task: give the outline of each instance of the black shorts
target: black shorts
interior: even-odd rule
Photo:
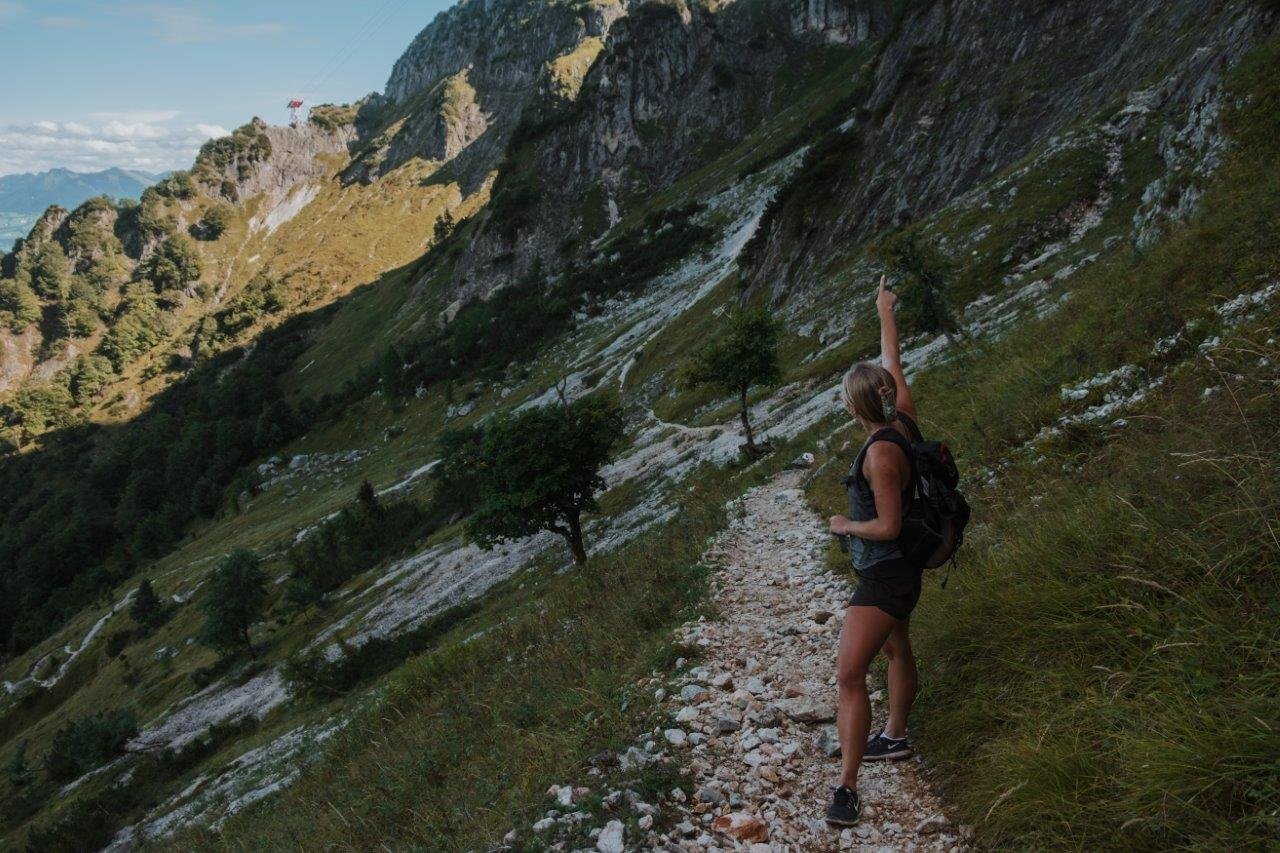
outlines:
[[[902,620],[907,619],[914,609],[921,595],[923,570],[909,566],[900,558],[877,563],[865,570],[857,571],[858,585],[848,602],[848,606],[875,606],[894,618]]]

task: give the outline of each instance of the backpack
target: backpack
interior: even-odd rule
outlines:
[[[900,413],[898,417],[911,435],[910,442],[894,429],[883,429],[872,435],[858,456],[845,483],[851,487],[861,476],[862,463],[867,449],[876,441],[891,441],[903,450],[911,465],[910,499],[904,510],[902,529],[896,543],[908,564],[926,569],[938,568],[949,561],[953,563],[972,511],[959,488],[959,473],[953,457],[946,444],[936,441],[926,441],[911,418]]]

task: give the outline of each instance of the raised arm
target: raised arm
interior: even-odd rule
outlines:
[[[894,307],[897,301],[897,295],[886,288],[886,278],[882,275],[877,296],[876,304],[881,330],[881,363],[894,377],[896,387],[897,409],[907,414],[914,420],[918,421],[917,411],[901,366],[899,337],[894,316]]]

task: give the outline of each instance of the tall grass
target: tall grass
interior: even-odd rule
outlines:
[[[1225,121],[1234,143],[1206,195],[1200,216],[1147,253],[1121,251],[1074,278],[1069,309],[993,343],[975,344],[955,362],[920,379],[918,392],[927,431],[947,437],[970,473],[1007,462],[994,488],[974,488],[975,523],[959,570],[946,591],[929,588],[913,622],[924,686],[912,730],[961,820],[976,824],[983,844],[1002,849],[1263,849],[1280,844],[1280,406],[1276,308],[1250,326],[1225,331],[1209,306],[1276,280],[1280,260],[1280,43],[1272,42],[1251,55],[1232,76]],[[1061,386],[1126,363],[1168,375],[1166,384],[1126,418],[1127,424],[1078,427],[1026,454],[1022,444],[1062,413]],[[1152,341],[1175,331],[1196,320],[1205,338],[1221,332],[1225,340],[1206,357],[1191,349],[1174,358],[1153,356]],[[811,500],[824,511],[841,505],[834,477],[811,488]]]
[[[1230,388],[1249,403],[1237,410],[1229,399],[1203,404],[1199,391],[1210,376],[1194,373],[1076,478],[1047,477],[1022,467],[1007,473],[997,495],[984,495],[985,524],[951,593],[930,596],[916,621],[926,686],[916,731],[966,818],[979,822],[987,843],[1031,848],[1259,846],[1276,839],[1280,781],[1280,549],[1275,534],[1280,512],[1280,400],[1256,369]]]

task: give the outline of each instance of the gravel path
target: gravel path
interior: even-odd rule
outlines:
[[[546,793],[555,805],[530,826],[511,830],[498,850],[528,849],[606,853],[655,850],[688,853],[737,850],[764,853],[849,850],[908,851],[963,851],[971,831],[951,825],[924,779],[918,759],[866,765],[859,785],[865,808],[858,826],[836,831],[821,819],[840,769],[834,725],[836,690],[833,670],[848,582],[825,570],[826,528],[808,507],[799,488],[802,472],[789,471],[731,503],[731,522],[709,547],[704,558],[716,568],[712,597],[714,615],[678,628],[677,640],[700,648],[697,665],[671,680],[656,673],[636,685],[652,691],[668,714],[667,723],[641,734],[636,744],[592,757],[584,786],[554,784]],[[681,771],[682,784],[646,803],[625,779],[626,774],[655,762],[671,762]],[[601,766],[619,768],[624,779],[600,788]],[[601,797],[603,816],[583,809],[594,789]],[[878,722],[888,709],[878,691],[871,696]]]
[[[865,806],[859,826],[837,832],[820,820],[840,771],[834,722],[836,691],[833,670],[848,583],[825,570],[826,529],[797,489],[802,474],[792,471],[734,501],[732,523],[708,551],[707,558],[718,566],[713,597],[717,617],[683,627],[682,639],[703,648],[701,663],[681,679],[680,693],[669,698],[675,722],[663,733],[668,747],[690,771],[694,796],[679,806],[686,816],[678,830],[663,841],[681,849],[824,850],[965,850],[961,832],[944,817],[940,801],[925,782],[918,759],[865,765],[859,787]],[[883,719],[888,703],[877,690],[872,697],[876,722]]]

